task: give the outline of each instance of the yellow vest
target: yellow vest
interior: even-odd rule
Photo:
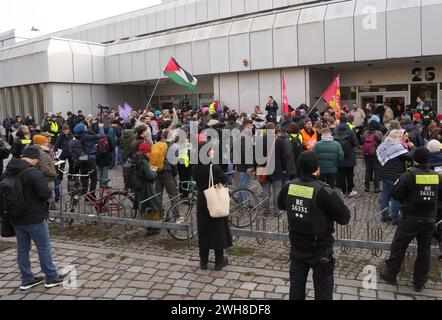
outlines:
[[[52,133],[53,132],[58,132],[58,126],[57,122],[52,122],[50,126],[50,129],[52,132],[48,133],[53,137],[56,135]]]
[[[349,126],[352,131],[356,126],[350,123],[348,123]]]

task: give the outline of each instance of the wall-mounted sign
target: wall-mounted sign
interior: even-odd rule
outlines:
[[[425,80],[426,81],[435,81],[436,79],[436,69],[433,67],[427,67],[425,68],[417,67],[412,69],[412,73],[413,79],[412,77],[412,82],[421,82]]]

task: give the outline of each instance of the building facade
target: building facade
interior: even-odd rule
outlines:
[[[322,1],[270,0],[175,0],[156,6],[48,35],[0,47],[0,117],[7,113],[24,115],[30,111],[38,120],[45,111],[97,113],[97,104],[117,106],[127,102],[136,107],[145,106],[158,79],[160,84],[153,97],[153,105],[157,107],[176,105],[185,97],[193,104],[201,106],[215,100],[241,112],[252,112],[256,105],[264,106],[269,95],[274,96],[280,105],[282,94],[282,75],[286,79],[289,103],[294,106],[304,103],[313,105],[336,75],[340,74],[344,103],[389,102],[396,104],[413,104],[419,95],[437,110],[442,107],[442,39],[438,33],[442,28],[442,0],[338,0]],[[192,93],[173,84],[161,74],[171,56],[200,80],[196,92]]]

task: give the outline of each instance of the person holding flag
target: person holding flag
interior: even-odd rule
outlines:
[[[341,103],[340,77],[339,75],[338,75],[322,96],[322,97],[328,104],[333,110],[335,113],[336,120],[340,120],[342,110]]]

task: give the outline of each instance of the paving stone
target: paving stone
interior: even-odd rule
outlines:
[[[241,275],[240,273],[236,272],[227,272],[224,278],[226,279],[233,280],[237,280]]]
[[[207,285],[201,290],[204,292],[215,293],[217,291],[217,287],[216,287],[212,285]]]
[[[140,273],[141,271],[142,269],[143,271],[143,267],[133,266],[134,267],[130,267],[128,270],[128,272]]]
[[[166,294],[166,292],[164,291],[158,290],[154,290],[149,293],[148,297],[152,299],[159,299],[163,298]]]
[[[128,286],[131,287],[142,289],[150,289],[153,285],[153,283],[152,282],[138,281],[133,281],[129,283]]]
[[[233,296],[235,297],[236,295],[236,297],[245,299],[249,297],[250,293],[250,292],[251,291],[242,289],[238,289],[234,291]]]
[[[255,299],[264,299],[265,295],[266,294],[262,291],[253,291],[252,293],[251,291],[250,298]]]
[[[198,295],[197,300],[210,300],[212,296],[212,293],[204,292],[202,292],[202,293]]]
[[[187,295],[187,294],[189,291],[189,289],[178,287],[172,287],[170,291],[169,289],[169,294],[180,295]]]
[[[150,290],[144,289],[140,289],[136,291],[134,295],[137,297],[147,297],[150,292]]]
[[[396,296],[396,300],[414,300],[412,297],[398,294]]]
[[[215,293],[212,298],[214,300],[229,300],[230,296],[229,294],[217,293]]]
[[[190,286],[191,281],[185,280],[177,280],[174,285],[174,286],[178,287],[182,287],[186,288]]]
[[[257,284],[252,282],[247,282],[243,284],[242,284],[240,288],[245,290],[254,291],[257,286]]]
[[[289,287],[285,286],[276,286],[275,291],[277,293],[283,293],[288,294],[289,292]]]
[[[254,282],[261,284],[270,284],[270,283],[272,279],[268,277],[255,277],[254,280]]]
[[[273,292],[275,290],[275,286],[271,285],[267,285],[261,284],[257,286],[256,290],[269,292]]]
[[[342,296],[342,300],[359,300],[359,297],[355,295],[353,295],[343,294]]]
[[[338,285],[336,289],[336,291],[337,293],[353,295],[357,295],[358,293],[358,289],[353,287],[349,287],[343,286]]]
[[[212,284],[219,287],[224,287],[229,281],[230,280],[222,279],[215,279]]]
[[[106,292],[106,295],[105,293],[104,298],[108,298],[115,299],[122,291],[122,289],[120,288],[113,288]]]

